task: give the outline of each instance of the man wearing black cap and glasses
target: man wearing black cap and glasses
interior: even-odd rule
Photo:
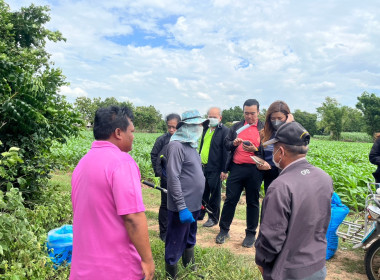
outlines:
[[[297,122],[290,122],[283,125],[279,128],[274,138],[264,143],[264,145],[274,144],[273,162],[281,169],[280,175],[271,183],[262,205],[262,216],[259,234],[255,244],[256,250],[256,262],[265,279],[304,279],[313,280],[325,279],[326,275],[325,259],[327,242],[326,234],[330,219],[331,199],[333,191],[333,182],[330,176],[320,169],[312,165],[305,159],[310,139],[309,133]]]

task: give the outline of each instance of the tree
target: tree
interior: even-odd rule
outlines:
[[[224,124],[228,122],[239,121],[243,119],[243,111],[241,107],[237,106],[233,107],[235,108],[226,109],[222,111],[222,121]]]
[[[360,110],[363,114],[366,127],[366,131],[371,137],[376,132],[380,132],[380,97],[376,96],[374,93],[370,94],[367,92],[363,92],[361,96],[357,98],[359,102],[356,104],[356,108]]]
[[[65,142],[66,137],[78,133],[79,129],[75,124],[81,123],[79,115],[74,112],[72,106],[58,92],[60,86],[65,85],[64,77],[59,69],[54,69],[49,59],[50,55],[45,51],[45,45],[47,40],[55,42],[64,40],[60,32],[47,30],[44,26],[50,19],[48,14],[49,8],[32,5],[15,12],[11,12],[9,7],[4,1],[0,0],[0,121],[0,140],[4,145],[0,147],[0,152],[6,151],[12,147],[19,147],[24,162],[17,171],[16,177],[18,178],[16,182],[10,182],[5,186],[1,186],[2,191],[9,189],[12,184],[20,188],[27,199],[38,196],[40,188],[46,185],[52,163],[48,155],[50,146],[53,141]]]
[[[151,106],[140,106],[136,107],[134,114],[135,119],[134,120],[134,124],[137,128],[139,130],[151,132],[156,132],[158,128],[160,131],[162,127],[161,119],[162,121],[162,116],[158,110],[156,110],[154,106],[150,105]]]
[[[297,109],[293,114],[295,120],[301,124],[312,136],[316,134],[317,132],[317,114],[313,114],[308,112]]]
[[[320,126],[324,129],[331,134],[331,138],[339,141],[343,126],[343,116],[346,109],[340,105],[335,98],[326,97],[325,101],[322,106],[317,108],[317,112],[321,117]]]
[[[343,131],[348,132],[364,132],[365,130],[365,124],[362,112],[360,110],[346,106],[342,106],[344,107],[343,124],[342,132]]]
[[[267,109],[263,108],[264,109],[261,109],[258,117],[261,122],[262,120],[262,123],[265,123]]]
[[[75,108],[81,115],[86,124],[86,126],[89,122],[92,126],[94,119],[96,110],[100,107],[101,102],[101,98],[94,98],[93,100],[87,97],[77,97],[74,104]]]
[[[129,108],[133,111],[134,107],[132,103],[128,101],[126,102],[120,102],[114,97],[108,97],[104,100],[103,101],[100,97],[91,99],[87,97],[77,97],[74,104],[76,111],[80,113],[82,117],[86,124],[90,123],[92,125],[94,121],[95,115],[95,113],[98,108],[112,106],[110,105],[125,106]]]
[[[107,107],[113,105],[122,106],[127,107],[133,111],[134,109],[134,107],[132,103],[128,101],[127,102],[123,101],[124,102],[120,102],[114,97],[107,97],[105,100],[100,102],[99,107]]]

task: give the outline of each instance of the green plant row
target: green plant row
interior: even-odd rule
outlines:
[[[367,194],[367,182],[373,182],[372,172],[377,168],[369,162],[368,157],[372,144],[370,143],[359,143],[343,142],[320,140],[312,139],[307,156],[307,158],[311,163],[327,172],[332,177],[334,184],[334,189],[341,198],[344,204],[357,211],[363,209],[365,205],[365,198]]]

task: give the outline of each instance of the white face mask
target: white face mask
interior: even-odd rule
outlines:
[[[273,162],[277,168],[281,169],[280,164],[282,160],[282,157],[279,162],[276,162],[274,159],[275,154],[281,149],[279,147],[278,149],[274,154],[273,152],[272,159]]]
[[[219,119],[217,118],[208,118],[209,122],[210,120],[209,125],[211,127],[216,127],[219,123]]]

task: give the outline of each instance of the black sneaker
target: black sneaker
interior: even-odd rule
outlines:
[[[217,222],[216,222],[212,219],[208,219],[203,225],[203,227],[212,227],[218,224]]]
[[[242,244],[242,246],[248,248],[252,248],[254,244],[255,240],[256,240],[254,235],[246,235],[246,236]]]
[[[229,239],[230,237],[229,233],[227,232],[229,231],[220,230],[220,231],[216,238],[216,242],[217,244],[221,244],[225,243],[226,239]]]

